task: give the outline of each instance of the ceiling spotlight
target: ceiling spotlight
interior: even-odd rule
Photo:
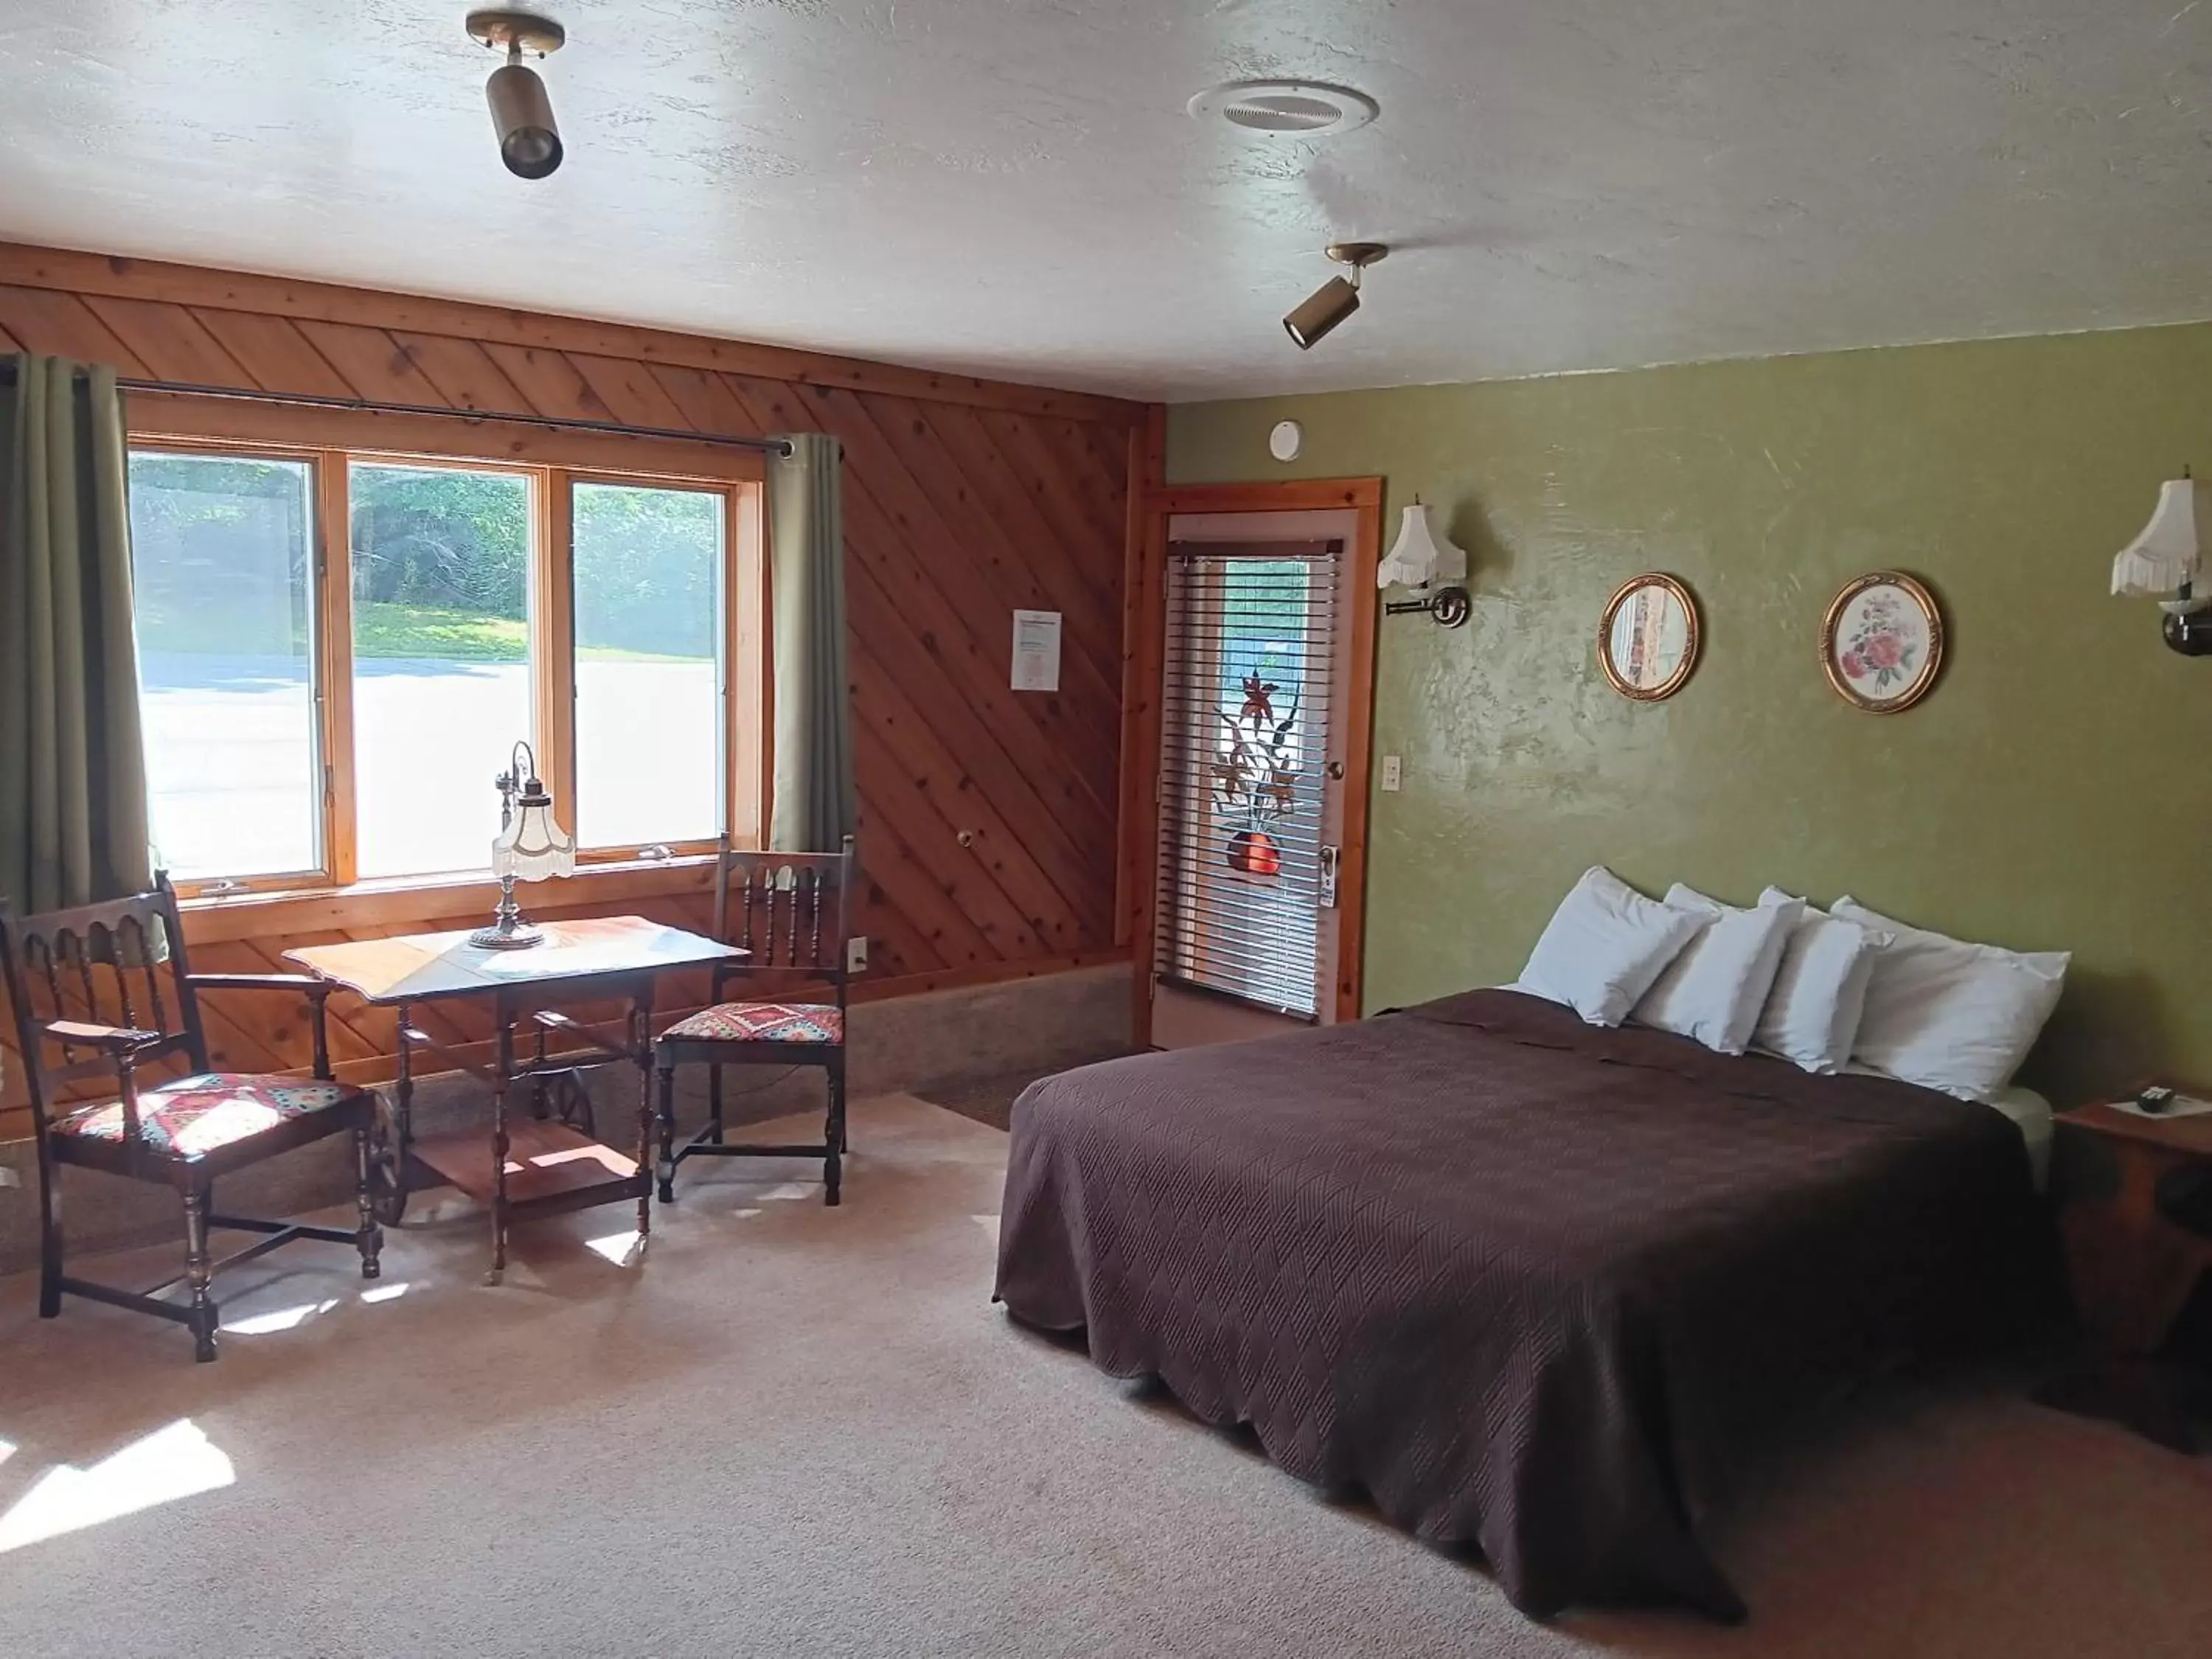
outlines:
[[[525,52],[535,52],[541,59],[562,46],[566,33],[560,24],[533,14],[507,10],[481,10],[469,14],[465,22],[468,33],[489,49],[505,51],[507,62],[492,73],[487,85],[487,95],[502,162],[515,175],[530,180],[547,177],[559,167],[564,150],[544,82],[538,74],[521,62]]]
[[[1302,349],[1310,349],[1360,307],[1359,288],[1362,270],[1388,256],[1388,246],[1372,241],[1332,244],[1325,250],[1329,258],[1350,268],[1350,276],[1334,276],[1284,318],[1284,325],[1291,339]]]

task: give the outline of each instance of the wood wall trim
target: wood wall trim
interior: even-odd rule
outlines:
[[[1371,501],[1360,504],[1350,579],[1351,659],[1347,670],[1350,699],[1346,738],[1346,788],[1343,799],[1339,889],[1340,931],[1335,1017],[1340,1023],[1360,1018],[1363,1010],[1366,894],[1374,707],[1374,682],[1379,616],[1376,574],[1381,560],[1381,478],[1358,481],[1373,486]]]
[[[1164,628],[1165,514],[1152,508],[1151,502],[1164,486],[1166,442],[1166,410],[1155,404],[1143,426],[1131,431],[1130,489],[1125,551],[1122,698],[1122,747],[1115,939],[1131,946],[1133,960],[1148,967],[1152,959],[1158,814],[1158,769]],[[1136,1047],[1149,1046],[1152,998],[1149,972],[1133,975],[1132,1023]]]
[[[329,410],[135,391],[125,398],[131,440],[330,450],[604,471],[638,479],[756,483],[764,478],[765,459],[757,453],[733,447],[635,434],[549,429],[498,421],[363,410]]]
[[[1119,425],[1140,421],[1144,405],[1111,398],[629,325],[158,261],[0,242],[0,284],[96,297],[125,305],[143,302],[407,331],[519,347],[745,374],[807,386],[834,386],[929,401]],[[240,384],[236,361],[204,326],[205,379],[225,384]],[[112,328],[109,306],[100,306],[101,324]],[[129,355],[94,353],[107,362]]]
[[[428,884],[376,884],[343,889],[185,901],[182,908],[187,941],[193,947],[310,933],[377,929],[410,925],[425,917],[460,916],[481,909],[488,915],[499,899],[499,883],[488,878]],[[526,912],[565,913],[712,891],[714,859],[696,857],[663,863],[582,866],[574,876],[550,882],[520,884],[517,896]]]

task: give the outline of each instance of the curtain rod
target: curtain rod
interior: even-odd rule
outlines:
[[[748,438],[677,429],[626,425],[617,422],[528,415],[485,410],[374,401],[118,377],[118,391],[203,398],[366,413],[428,416],[533,426],[543,428],[669,440],[756,451],[788,458],[794,451],[786,440]],[[14,380],[16,372],[12,362],[0,362],[0,380]]]

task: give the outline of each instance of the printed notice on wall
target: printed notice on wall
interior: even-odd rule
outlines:
[[[1062,614],[1056,611],[1016,610],[1013,613],[1012,689],[1018,690],[1057,691],[1060,683]]]

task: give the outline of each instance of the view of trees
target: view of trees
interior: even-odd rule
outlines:
[[[521,622],[526,615],[530,507],[529,481],[520,475],[358,464],[350,468],[352,563],[355,600],[434,608]]]
[[[299,656],[307,649],[313,507],[307,465],[288,461],[138,453],[130,465],[140,635],[148,650]],[[356,655],[519,661],[526,658],[531,510],[529,482],[523,475],[362,462],[349,470]],[[578,482],[573,489],[576,615],[580,652],[698,659],[714,655],[722,498],[703,492]]]
[[[313,544],[311,483],[305,463],[143,454],[131,455],[129,467],[137,627],[142,649],[305,658],[309,641],[308,562]]]
[[[605,650],[696,659],[715,657],[724,498],[708,493],[579,483],[572,486],[576,643],[580,653]]]

